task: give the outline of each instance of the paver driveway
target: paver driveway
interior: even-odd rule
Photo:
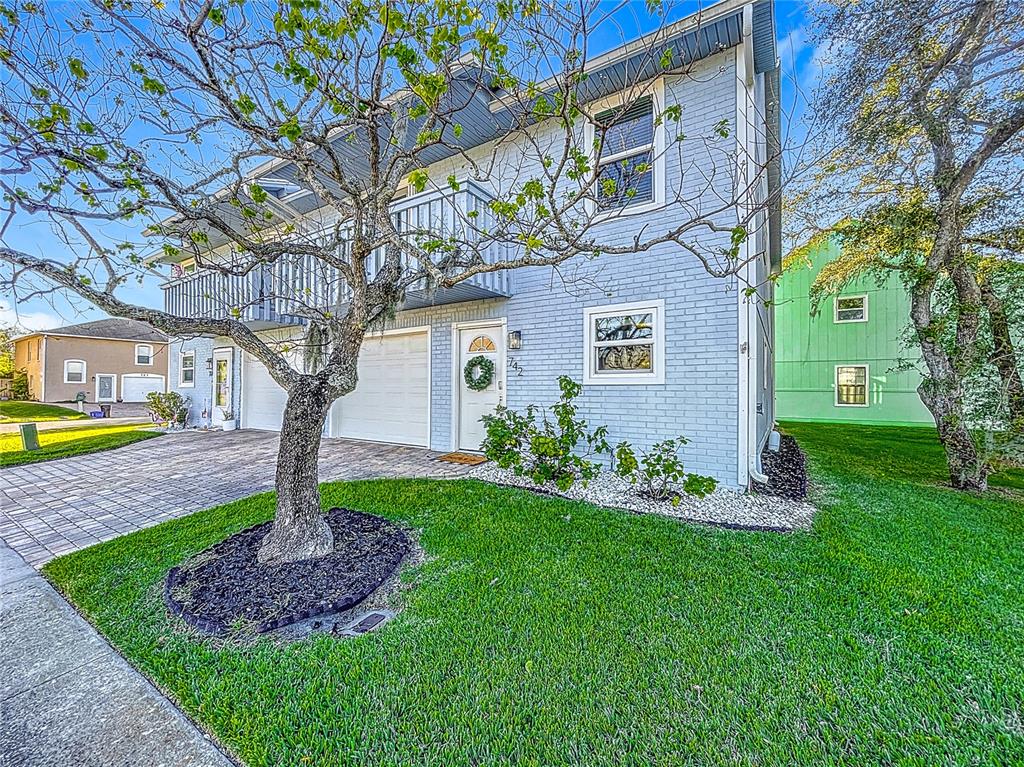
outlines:
[[[177,433],[109,451],[54,461],[0,469],[0,537],[36,568],[57,556],[140,528],[273,488],[278,434],[254,431]],[[325,438],[321,448],[320,471],[322,481],[400,476],[454,476],[465,472],[465,468],[436,460],[439,453],[410,447]]]

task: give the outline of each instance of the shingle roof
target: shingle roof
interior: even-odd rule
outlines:
[[[121,318],[109,318],[52,329],[44,332],[53,335],[62,335],[157,342],[168,342],[168,336],[142,322],[134,320]]]

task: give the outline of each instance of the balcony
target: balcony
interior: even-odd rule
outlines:
[[[174,315],[206,318],[233,317],[248,323],[256,329],[304,324],[303,311],[311,307],[338,312],[350,298],[350,288],[332,267],[313,257],[280,258],[272,264],[260,265],[243,275],[231,275],[213,271],[203,271],[172,280],[163,286],[165,311]],[[391,210],[396,229],[401,232],[428,232],[441,238],[457,234],[468,238],[473,233],[464,231],[464,221],[474,220],[474,228],[484,230],[491,226],[493,215],[488,205],[490,195],[474,184],[465,182],[457,193],[433,192],[414,196],[395,203]],[[408,309],[511,296],[510,273],[501,271],[475,275],[455,287],[444,289],[430,288],[423,279],[407,291],[402,309]],[[485,263],[494,263],[507,257],[507,245],[490,242],[482,253]],[[371,280],[383,262],[383,253],[375,253],[367,265],[367,276]]]

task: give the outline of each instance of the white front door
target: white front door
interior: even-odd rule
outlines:
[[[459,365],[458,369],[459,387],[458,449],[475,451],[479,449],[486,435],[486,430],[480,418],[493,412],[496,407],[504,401],[505,372],[504,367],[503,328],[501,324],[461,328],[458,332]],[[469,387],[466,381],[465,372],[467,362],[478,356],[483,356],[494,364],[493,378],[488,386],[480,391]]]
[[[211,417],[211,425],[221,425],[226,420],[224,410],[230,411],[232,406],[232,366],[233,350],[229,348],[221,348],[213,351],[213,383]],[[232,412],[231,418],[236,417]]]
[[[96,402],[112,402],[116,400],[116,375],[112,374],[96,374]]]

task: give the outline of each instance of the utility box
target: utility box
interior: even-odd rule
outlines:
[[[30,451],[38,450],[40,446],[38,438],[38,432],[36,424],[32,423],[26,423],[19,426],[23,450]]]

